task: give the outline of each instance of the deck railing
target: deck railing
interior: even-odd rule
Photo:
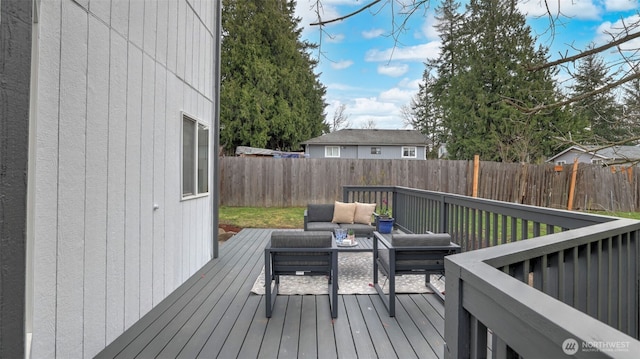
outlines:
[[[568,353],[578,357],[595,357],[605,355],[613,357],[635,357],[640,350],[639,334],[640,250],[639,241],[640,221],[575,212],[543,208],[402,187],[348,186],[343,188],[343,201],[380,202],[384,197],[391,206],[397,227],[409,232],[422,233],[427,230],[450,233],[454,241],[462,246],[465,253],[448,257],[446,261],[445,354],[449,358],[478,357],[559,357]]]

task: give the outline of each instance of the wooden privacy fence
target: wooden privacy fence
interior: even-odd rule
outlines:
[[[286,207],[302,207],[309,203],[328,203],[342,198],[342,185],[392,185],[471,196],[474,188],[474,161],[433,160],[398,160],[263,158],[257,157],[222,157],[220,161],[220,204],[227,206]],[[557,166],[549,164],[538,165],[479,161],[477,175],[477,197],[502,201],[554,208],[567,209],[570,193],[573,165]],[[638,176],[634,168],[629,170],[592,165],[578,164],[576,171],[572,208],[580,210],[633,211],[640,207],[638,195]]]

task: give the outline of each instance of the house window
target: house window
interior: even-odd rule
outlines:
[[[604,163],[603,159],[591,159],[591,162],[592,164],[603,165]]]
[[[340,157],[340,147],[338,146],[325,146],[325,157]]]
[[[376,155],[380,155],[381,153],[381,147],[371,147],[371,154]]]
[[[182,116],[182,197],[187,198],[207,194],[209,191],[208,187],[209,177],[209,130],[206,124],[202,123],[184,113]]]
[[[558,161],[557,160],[555,164],[558,165],[565,165],[566,163],[566,161],[562,160]]]
[[[414,146],[403,146],[402,149],[402,158],[416,158],[416,147]]]

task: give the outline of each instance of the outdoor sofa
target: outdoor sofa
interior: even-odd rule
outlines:
[[[375,224],[371,222],[373,217],[376,205],[375,203],[345,203],[336,201],[334,204],[308,204],[304,214],[304,231],[333,231],[339,228],[343,228],[347,230],[352,229],[357,237],[372,237],[373,233],[376,229]]]

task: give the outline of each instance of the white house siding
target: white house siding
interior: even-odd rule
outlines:
[[[212,247],[212,195],[181,201],[181,111],[185,112],[212,126],[213,98],[214,0],[83,0],[42,0],[39,8],[38,77],[35,120],[35,171],[28,176],[34,181],[33,262],[33,332],[31,354],[33,358],[69,358],[92,357],[158,303],[210,259]]]

